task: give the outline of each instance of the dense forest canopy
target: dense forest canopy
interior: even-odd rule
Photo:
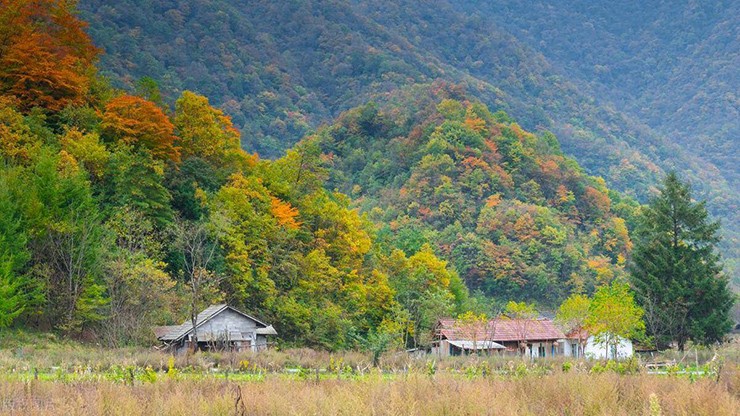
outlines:
[[[620,2],[531,2],[366,1],[228,2],[220,0],[205,0],[197,2],[128,0],[112,3],[96,0],[84,0],[79,3],[96,43],[106,49],[100,67],[116,86],[134,91],[138,79],[146,76],[157,80],[169,105],[186,89],[208,96],[217,107],[228,113],[241,133],[242,147],[273,159],[306,134],[345,111],[407,85],[443,79],[459,83],[493,111],[504,110],[531,132],[552,131],[559,137],[564,153],[576,158],[589,174],[602,176],[609,185],[644,202],[656,191],[655,184],[667,170],[676,169],[695,184],[699,197],[708,199],[710,211],[724,222],[723,250],[730,268],[739,256],[737,161],[737,74],[731,70],[738,57],[735,4],[695,4],[687,2],[645,2],[628,6]]]
[[[490,16],[518,38],[545,55],[549,61],[571,74],[572,80],[592,91],[594,95],[639,119],[667,137],[675,140],[721,170],[721,174],[732,184],[738,184],[737,156],[740,151],[740,122],[740,108],[736,94],[740,81],[740,74],[734,69],[739,65],[738,34],[740,23],[740,5],[734,1],[695,2],[691,1],[657,1],[637,3],[628,1],[540,1],[499,0],[466,2],[466,7]]]
[[[96,72],[95,60],[99,53],[71,2],[60,0],[1,1],[2,38],[0,53],[0,323],[87,337],[113,345],[149,341],[153,325],[180,321],[210,303],[223,301],[277,324],[282,343],[336,349],[385,345],[392,338],[409,347],[429,346],[432,327],[438,317],[500,312],[507,305],[554,310],[568,296],[628,292],[625,268],[633,251],[630,233],[641,208],[633,197],[610,189],[603,178],[588,175],[578,162],[564,153],[555,134],[543,129],[530,133],[503,110],[493,111],[467,91],[471,85],[439,81],[403,86],[342,113],[333,123],[317,129],[273,160],[243,151],[243,137],[226,111],[212,105],[206,96],[184,89],[170,105],[153,78],[140,77],[129,91],[116,88]],[[721,265],[713,266],[706,278],[721,282]]]
[[[554,135],[548,132],[537,135],[525,131],[503,112],[491,113],[485,105],[469,99],[454,87],[436,84],[429,87],[411,88],[391,98],[381,107],[369,104],[344,113],[335,124],[307,139],[307,143],[317,142],[329,159],[330,169],[329,185],[355,197],[356,203],[379,226],[378,235],[383,243],[413,254],[429,243],[452,264],[469,287],[493,298],[535,301],[542,306],[553,308],[572,292],[592,292],[595,287],[623,275],[631,244],[625,219],[632,217],[638,203],[607,189],[603,180],[587,176],[574,160],[564,156]]]

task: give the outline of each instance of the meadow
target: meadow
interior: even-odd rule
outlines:
[[[258,354],[202,353],[174,357],[162,352],[140,348],[109,349],[53,339],[26,339],[17,334],[0,338],[0,415],[284,415],[716,415],[737,415],[740,410],[740,373],[737,344],[718,350],[701,350],[695,354],[674,354],[675,364],[665,368],[664,374],[650,374],[641,358],[621,363],[556,359],[531,361],[515,357],[457,357],[441,360],[390,352],[383,358],[381,368],[371,367],[369,355],[361,352],[330,353],[307,349],[273,350]]]

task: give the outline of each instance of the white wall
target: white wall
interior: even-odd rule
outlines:
[[[532,342],[530,346],[527,349],[527,354],[532,358],[539,358],[539,347],[545,347],[545,357],[551,357],[559,355],[558,344],[550,341],[546,341],[544,342]],[[553,352],[553,347],[554,349],[554,355]]]
[[[607,346],[603,343],[597,343],[594,336],[590,336],[587,341],[587,344],[585,350],[585,354],[586,358],[601,359],[609,358],[610,359],[616,358],[612,355],[612,351],[608,351],[608,356],[607,353]],[[616,353],[617,355],[616,359],[623,359],[631,357],[633,354],[633,346],[631,340],[620,338]],[[611,346],[608,349],[611,350]]]
[[[576,339],[567,339],[564,346],[563,355],[567,357],[574,357],[582,355],[581,348],[578,340]],[[577,354],[573,355],[573,348],[575,345]]]

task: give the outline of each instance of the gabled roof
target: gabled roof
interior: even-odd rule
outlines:
[[[565,338],[565,334],[556,327],[551,319],[511,319],[507,317],[503,317],[497,319],[491,320],[480,327],[476,333],[476,337],[480,340],[485,340],[497,342],[525,341],[557,340]],[[463,340],[470,337],[469,331],[465,330],[458,325],[454,319],[447,318],[438,320],[437,331],[438,336],[451,340]]]
[[[265,329],[271,326],[252,316],[242,312],[226,304],[216,304],[208,307],[198,314],[196,319],[197,327],[200,327],[217,315],[228,309],[254,321]],[[187,320],[182,325],[158,327],[154,328],[155,333],[158,339],[169,342],[178,341],[190,333],[193,329],[191,321]],[[273,328],[270,333],[265,333],[265,335],[277,335]]]

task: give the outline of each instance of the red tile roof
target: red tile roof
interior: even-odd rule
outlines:
[[[516,341],[528,341],[551,340],[562,339],[566,337],[564,333],[555,326],[552,320],[546,319],[535,319],[531,320],[519,319],[512,319],[505,317],[488,321],[488,323],[480,327],[476,332],[476,338],[497,342]],[[450,340],[457,340],[471,337],[472,331],[459,327],[454,319],[440,319],[438,323],[437,332],[438,335]]]

